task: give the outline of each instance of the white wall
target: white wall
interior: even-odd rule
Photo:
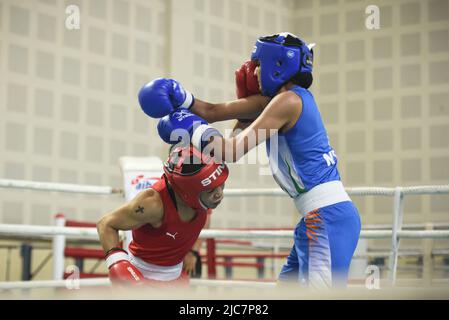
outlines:
[[[449,141],[449,23],[448,1],[442,0],[416,1],[377,1],[381,11],[381,29],[370,31],[364,27],[366,1],[323,0],[319,1],[165,0],[25,1],[1,0],[0,5],[0,175],[5,178],[103,185],[121,186],[118,156],[166,155],[167,147],[158,138],[155,127],[158,121],[144,117],[135,99],[140,86],[155,77],[169,76],[177,79],[198,98],[215,102],[234,98],[234,70],[248,57],[257,36],[291,30],[309,42],[316,42],[315,82],[312,87],[327,126],[331,141],[339,156],[341,172],[346,186],[373,185],[387,186],[449,183]],[[123,199],[116,197],[95,197],[3,190],[0,194],[0,222],[50,224],[52,215],[61,211],[71,218],[95,221],[100,216],[120,204]],[[287,198],[254,198],[250,199],[226,199],[214,215],[213,227],[232,227],[292,226],[298,218]],[[447,221],[448,196],[410,198],[406,200],[406,222],[431,221]],[[227,187],[276,187],[272,177],[259,175],[259,166],[233,164]],[[390,223],[391,198],[356,198],[364,223]],[[65,9],[68,4],[77,4],[81,10],[81,30],[65,29]],[[231,127],[232,123],[216,124],[222,130]]]

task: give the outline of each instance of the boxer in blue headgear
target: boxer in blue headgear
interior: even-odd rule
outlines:
[[[261,69],[260,74],[261,90],[263,95],[272,97],[277,93],[280,87],[295,77],[301,76],[301,74],[312,74],[313,52],[312,48],[314,44],[308,45],[300,39],[289,33],[282,33],[276,35],[259,38],[256,43],[251,58],[253,60],[258,61]]]
[[[159,132],[165,141],[170,141],[171,133],[178,128],[185,129],[195,147],[200,147],[204,144],[215,150],[226,150],[219,154],[227,161],[236,161],[261,142],[266,141],[270,165],[274,179],[291,198],[302,217],[294,232],[294,245],[278,280],[293,280],[314,287],[328,287],[346,283],[351,260],[358,242],[361,226],[358,211],[345,190],[340,178],[336,153],[330,145],[326,131],[313,95],[308,89],[312,83],[313,45],[308,45],[301,39],[289,33],[281,33],[272,36],[262,37],[257,40],[250,62],[246,62],[236,74],[238,100],[214,104],[195,99],[190,100],[178,82],[172,79],[165,79],[155,88],[148,86],[149,96],[162,96],[156,105],[166,110],[176,110],[160,120]],[[251,121],[238,121],[236,127],[244,130],[230,138],[223,138],[208,122],[221,121],[230,119],[247,119]],[[259,82],[260,95],[254,89],[254,81]],[[273,148],[273,141],[277,141],[277,148]],[[191,111],[197,115],[187,116]],[[230,153],[233,159],[225,158]],[[244,154],[237,154],[242,149]],[[190,103],[180,103],[185,100]]]

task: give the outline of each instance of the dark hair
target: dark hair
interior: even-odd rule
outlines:
[[[312,85],[313,79],[312,73],[308,72],[304,72],[304,73],[299,72],[293,77],[292,77],[290,81],[294,84],[306,89],[307,89]]]
[[[187,174],[185,175],[193,174],[201,170],[201,168],[205,166],[205,165],[197,156],[192,154],[187,158],[184,161],[181,168],[181,174]],[[170,147],[169,154],[172,155],[172,163],[174,164],[178,162],[178,158],[182,155],[182,151],[172,154],[174,147],[178,147],[183,145],[182,143],[178,143],[178,144],[173,145]]]
[[[198,163],[199,159],[195,157],[197,159],[192,159],[192,156],[191,159],[188,160],[192,161],[188,163],[184,163],[182,166],[181,173],[184,174],[188,175],[198,173],[205,165],[206,164]]]

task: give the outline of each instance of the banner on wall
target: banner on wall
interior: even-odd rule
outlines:
[[[160,178],[163,172],[163,164],[161,159],[157,157],[120,157],[119,162],[123,176],[125,199],[127,202],[132,200],[137,194],[153,185],[158,178]],[[128,250],[128,246],[132,238],[132,231],[126,231],[123,246],[124,250]]]

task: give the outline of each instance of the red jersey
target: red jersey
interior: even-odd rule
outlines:
[[[181,263],[196,241],[206,221],[207,215],[207,210],[198,210],[193,220],[186,222],[182,221],[170,195],[164,176],[153,184],[151,188],[158,192],[162,200],[164,211],[163,221],[161,227],[155,228],[149,224],[144,225],[139,228],[132,231],[133,238],[129,246],[129,251],[135,256],[149,263],[162,266],[172,266]]]

